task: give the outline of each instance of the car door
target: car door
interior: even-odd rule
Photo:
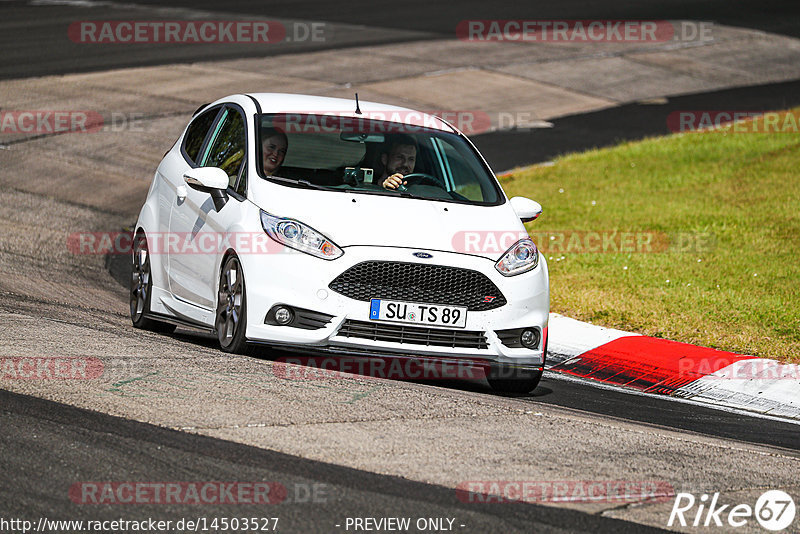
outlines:
[[[158,280],[158,287],[171,292],[169,279],[168,254],[166,240],[170,233],[170,215],[179,190],[187,188],[183,176],[184,172],[197,164],[193,163],[200,154],[210,130],[223,106],[216,106],[195,115],[190,122],[181,140],[180,146],[167,152],[157,169],[154,184],[157,201],[157,228],[151,237],[151,267],[154,271],[154,283]]]
[[[200,318],[205,322],[209,316],[204,311],[214,309],[216,301],[215,287],[221,256],[225,251],[226,236],[231,225],[239,220],[241,204],[245,197],[236,192],[244,190],[238,185],[246,179],[246,126],[243,112],[238,106],[225,105],[210,130],[196,159],[196,164],[186,167],[221,167],[229,177],[228,198],[223,207],[216,206],[211,194],[186,186],[177,190],[170,214],[170,233],[173,241],[168,248],[170,289],[174,297],[199,308]]]

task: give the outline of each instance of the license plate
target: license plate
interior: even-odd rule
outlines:
[[[370,320],[419,324],[424,325],[464,328],[466,324],[467,308],[465,307],[403,302],[380,299],[371,299]]]

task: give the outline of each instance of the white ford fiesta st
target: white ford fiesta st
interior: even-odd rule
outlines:
[[[522,225],[542,213],[538,203],[522,197],[507,198],[481,154],[459,130],[440,118],[408,109],[363,101],[299,95],[261,93],[233,95],[200,108],[158,167],[135,227],[130,307],[134,327],[166,332],[178,325],[214,331],[224,352],[243,352],[254,343],[339,356],[411,358],[444,362],[470,361],[486,367],[489,384],[499,390],[528,392],[538,385],[546,356],[549,297],[548,266]]]

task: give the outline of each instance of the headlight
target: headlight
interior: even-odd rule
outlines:
[[[516,243],[509,249],[504,254],[494,266],[503,276],[512,276],[526,272],[535,268],[538,264],[539,255],[537,247],[531,239],[527,238],[523,238]]]
[[[262,210],[260,213],[263,230],[274,240],[289,247],[323,259],[330,260],[336,259],[343,255],[343,251],[335,244],[326,237],[307,225],[295,220],[276,217]]]

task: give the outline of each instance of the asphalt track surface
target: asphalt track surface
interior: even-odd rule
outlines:
[[[655,528],[571,510],[526,503],[463,503],[452,489],[341,467],[229,442],[166,429],[0,390],[0,419],[2,423],[0,464],[5,482],[0,487],[3,517],[13,517],[103,521],[116,519],[139,520],[150,517],[166,520],[224,517],[279,517],[277,532],[345,532],[346,517],[454,518],[454,532],[620,532],[662,532]],[[172,480],[277,482],[287,488],[286,500],[280,504],[262,505],[186,505],[160,504],[136,505],[134,512],[108,505],[77,505],[70,499],[68,490],[76,481],[95,482],[110,480],[168,481]],[[31,473],[47,474],[34,478]]]
[[[489,2],[471,0],[459,3],[412,1],[352,1],[344,3],[323,1],[273,2],[244,1],[224,2],[176,0],[168,3],[172,12],[156,1],[127,2],[101,1],[79,2],[46,2],[47,17],[41,17],[41,7],[30,1],[8,0],[0,2],[0,44],[5,53],[0,65],[0,79],[17,78],[141,66],[250,57],[413,40],[455,38],[455,29],[460,21],[470,19],[588,19],[699,20],[798,37],[800,33],[800,2],[745,0],[732,5],[728,0],[683,0],[598,3],[584,0],[571,0],[557,3],[540,1],[520,3],[511,1]],[[667,118],[672,111],[699,110],[731,110],[770,111],[800,105],[800,80],[767,85],[737,88],[670,98],[662,103],[632,103],[600,111],[552,120],[553,128],[503,131],[474,136],[473,140],[496,172],[546,161],[563,154],[669,133]],[[64,38],[71,23],[83,20],[166,20],[182,16],[227,19],[238,17],[258,17],[339,23],[352,30],[338,29],[327,42],[282,43],[274,45],[214,44],[121,44],[87,49],[85,44],[70,42]],[[387,28],[387,32],[363,32],[364,27]]]
[[[478,148],[497,172],[519,166],[549,161],[561,155],[614,145],[621,142],[671,134],[667,120],[671,113],[683,111],[724,110],[743,110],[758,112],[787,109],[800,105],[800,80],[773,84],[729,89],[668,98],[661,103],[633,103],[594,112],[559,118],[552,121],[553,127],[532,129],[528,131],[511,130],[479,135],[472,138]]]
[[[469,0],[462,2],[432,2],[424,0],[360,0],[344,2],[332,2],[325,0],[277,1],[239,0],[227,2],[212,1],[176,0],[168,2],[169,7],[183,8],[195,13],[205,12],[222,19],[227,16],[257,17],[333,22],[350,25],[391,29],[414,33],[404,36],[389,32],[368,37],[358,36],[356,32],[338,32],[329,42],[280,46],[143,44],[110,46],[101,51],[87,49],[79,43],[65,42],[64,36],[70,23],[82,20],[164,20],[170,17],[161,10],[164,3],[153,0],[132,2],[94,1],[42,1],[47,7],[47,16],[40,15],[42,8],[31,1],[7,0],[0,3],[0,41],[5,57],[0,66],[0,78],[13,78],[193,61],[253,57],[282,53],[336,48],[371,43],[388,43],[400,40],[438,39],[455,36],[456,25],[462,20],[483,19],[561,19],[574,20],[599,19],[666,20],[689,19],[743,27],[792,36],[800,36],[800,3],[792,0],[672,0],[633,0],[606,2],[587,0],[568,0],[557,2],[542,0],[521,2],[512,0],[491,1]]]
[[[110,506],[78,507],[68,499],[67,488],[77,480],[277,480],[285,485],[323,483],[328,485],[328,502],[282,504],[266,515],[280,516],[284,532],[336,531],[343,518],[375,516],[456,517],[471,532],[647,532],[649,527],[571,510],[527,504],[477,506],[459,502],[452,489],[345,468],[216,439],[169,430],[0,390],[0,455],[2,515],[96,520],[120,518],[120,509]],[[429,39],[451,34],[456,23],[467,18],[589,18],[698,19],[800,36],[800,2],[738,1],[734,10],[728,0],[706,2],[684,1],[617,2],[603,8],[592,2],[531,2],[522,7],[512,2],[462,2],[457,9],[445,3],[417,2],[351,2],[345,6],[331,2],[225,2],[224,12],[392,27],[429,34]],[[553,130],[515,131],[477,136],[475,141],[497,169],[550,159],[562,153],[666,132],[666,115],[676,109],[778,109],[800,104],[799,81],[673,98],[666,105],[636,104],[554,121]],[[800,448],[800,433],[797,425],[652,397],[596,388],[587,384],[546,377],[533,395],[515,398],[528,405],[546,404],[690,432],[776,447],[796,455]],[[2,42],[8,54],[0,68],[1,78],[10,78],[187,61],[264,55],[264,51],[245,51],[220,47],[210,52],[199,47],[144,47],[136,51],[106,47],[102,54],[86,55],[71,47],[58,46],[53,36],[76,17],[74,6],[60,6],[60,14],[32,25],[19,24],[33,13],[30,2],[0,2]],[[196,513],[185,506],[154,505],[138,507],[128,518],[252,515],[246,507],[204,507]],[[99,5],[91,19],[119,18],[118,7]],[[170,5],[214,11],[220,3],[177,1]],[[445,386],[491,394],[484,384],[454,383]],[[183,333],[176,337],[190,343],[207,344],[204,338]],[[362,43],[340,42],[342,47]]]
[[[738,411],[726,411],[696,403],[679,401],[652,394],[647,394],[615,388],[599,388],[592,383],[561,376],[555,373],[546,372],[535,392],[524,395],[508,394],[504,395],[534,406],[541,404],[561,407],[666,428],[671,428],[708,436],[731,439],[747,443],[777,447],[800,455],[800,425],[773,418],[761,418]],[[500,395],[492,390],[485,381],[449,380],[432,383],[437,387],[477,392],[489,395]],[[124,288],[130,276],[130,267],[125,256],[111,255],[106,258],[107,267],[116,281]],[[214,348],[218,345],[216,339],[209,335],[181,328],[173,336],[186,342]],[[271,359],[292,358],[296,354],[273,349],[258,349],[257,356]]]
[[[569,0],[557,2],[538,0],[522,2],[507,0],[488,2],[484,0],[470,0],[455,2],[431,2],[424,0],[399,1],[395,0],[365,0],[349,1],[345,4],[322,0],[294,2],[290,0],[264,2],[255,0],[237,2],[232,5],[225,4],[225,10],[243,13],[268,13],[274,16],[305,18],[433,32],[445,35],[451,34],[457,23],[466,19],[511,19],[520,18],[543,19],[637,19],[660,20],[682,19],[707,20],[723,24],[748,27],[770,32],[797,35],[800,23],[800,5],[790,0],[744,0],[735,3],[735,9],[728,0],[635,0],[604,2],[589,0]],[[220,5],[214,1],[176,0],[169,5],[211,10]],[[159,4],[154,0],[145,0],[144,4]]]
[[[522,396],[506,394],[535,407],[539,405],[549,405],[602,415],[617,419],[648,424],[663,428],[670,428],[703,435],[731,439],[747,443],[765,445],[781,448],[793,454],[800,454],[800,429],[797,424],[770,418],[757,419],[742,412],[726,411],[694,403],[669,400],[657,395],[642,394],[617,388],[604,388],[599,392],[596,385],[547,372],[534,392]],[[487,385],[476,382],[455,381],[444,386],[464,390],[494,394]]]
[[[426,382],[437,387],[502,396],[520,401],[532,406],[549,405],[611,417],[616,419],[675,429],[702,435],[735,440],[756,445],[764,445],[783,449],[791,454],[800,455],[800,425],[775,418],[753,416],[741,411],[727,411],[692,402],[668,399],[658,395],[607,387],[600,389],[590,382],[562,376],[556,373],[546,372],[539,385],[532,393],[523,395],[497,393],[484,381],[453,380]],[[183,341],[216,349],[217,341],[212,336],[189,329],[179,328],[173,336]],[[111,272],[121,285],[128,280],[129,267],[124,256],[108,256],[115,261],[108,263]],[[296,357],[295,353],[265,347],[257,349],[256,357],[275,359]],[[425,385],[426,381],[409,381]]]

